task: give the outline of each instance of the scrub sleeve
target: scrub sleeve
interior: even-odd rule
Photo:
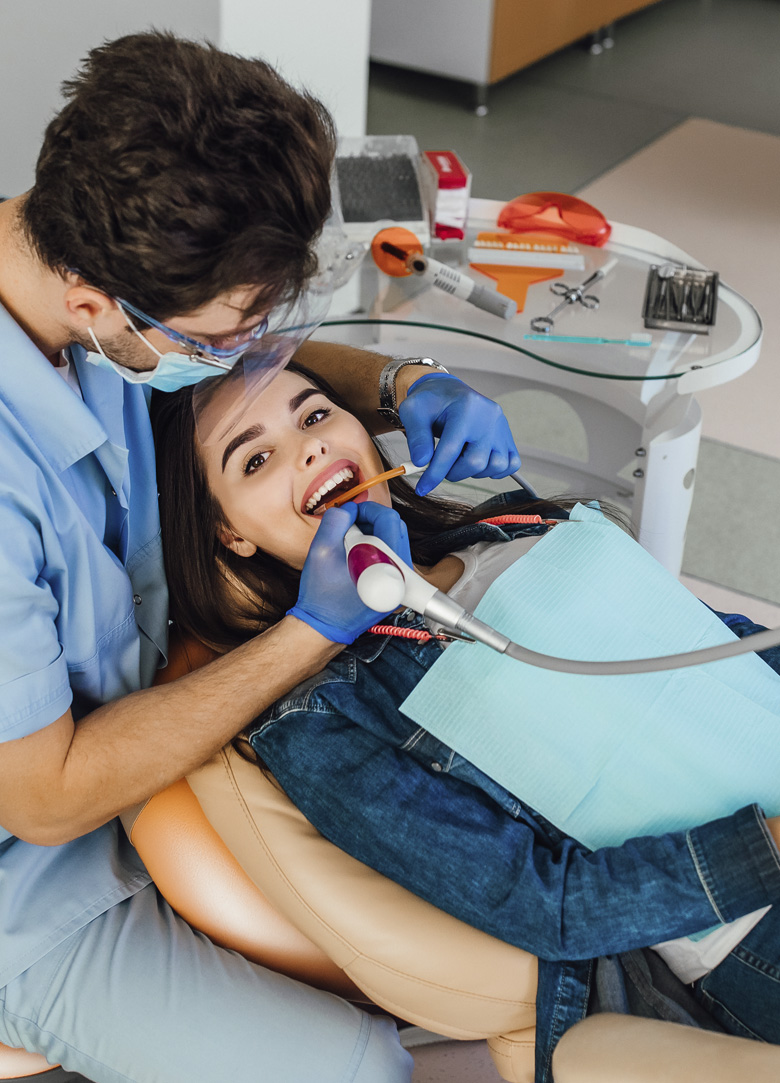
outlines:
[[[178,918],[149,882],[148,874],[114,821],[63,846],[40,847],[16,838],[0,824],[0,1042],[34,1051],[95,1083],[211,1083],[215,1080],[279,1083],[410,1083],[411,1059],[400,1045],[393,1021],[373,1018],[340,999],[271,972],[213,944]],[[71,707],[76,721],[99,705],[149,685],[165,650],[168,608],[161,548],[152,437],[144,392],[83,361],[83,350],[71,349],[82,397],[75,394],[0,305],[0,743],[42,730]]]

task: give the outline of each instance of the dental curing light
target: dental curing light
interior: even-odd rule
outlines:
[[[371,251],[375,263],[383,272],[393,277],[416,275],[428,281],[434,286],[491,314],[507,320],[511,319],[517,312],[517,304],[515,300],[482,285],[463,273],[424,254],[422,245],[416,235],[402,227],[389,227],[378,231],[372,242]]]
[[[554,671],[587,675],[619,675],[662,671],[699,665],[765,649],[780,644],[780,628],[770,629],[736,641],[688,652],[651,658],[614,661],[592,661],[558,658],[524,648],[481,621],[424,579],[378,538],[364,535],[357,526],[351,526],[345,536],[348,568],[363,604],[384,614],[404,605],[448,629],[458,632],[515,659],[537,667]]]

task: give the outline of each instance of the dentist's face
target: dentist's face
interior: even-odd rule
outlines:
[[[68,332],[71,338],[90,352],[96,349],[96,339],[103,351],[111,360],[134,371],[145,372],[156,368],[161,354],[191,352],[188,348],[165,335],[162,331],[146,324],[136,316],[128,317],[116,300],[88,285],[77,283],[69,287],[63,298],[69,320]],[[200,343],[207,354],[209,346],[223,347],[232,345],[236,337],[248,336],[261,320],[258,315],[246,317],[241,313],[251,306],[258,294],[258,287],[242,287],[223,294],[200,308],[185,315],[169,318],[165,322],[170,330]]]
[[[335,405],[299,374],[284,370],[263,393],[250,402],[241,419],[221,441],[198,448],[210,490],[222,508],[226,521],[220,540],[240,555],[249,556],[258,548],[300,570],[319,525],[320,504],[385,469],[363,425],[353,416]],[[356,497],[356,503],[369,499],[390,506],[390,495],[384,483]]]

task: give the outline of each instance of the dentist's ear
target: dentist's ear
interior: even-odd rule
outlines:
[[[228,526],[220,525],[217,532],[219,540],[225,547],[242,557],[251,557],[257,550],[257,546],[253,543],[236,535]]]

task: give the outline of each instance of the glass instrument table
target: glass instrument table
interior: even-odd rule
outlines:
[[[751,304],[722,281],[719,285],[716,323],[707,335],[645,329],[641,316],[649,266],[670,262],[701,268],[699,261],[657,235],[614,222],[610,240],[603,248],[579,246],[585,258],[585,270],[567,270],[555,281],[575,286],[614,255],[618,264],[590,290],[601,299],[597,310],[571,304],[558,315],[551,334],[625,339],[637,334],[650,335],[650,347],[530,340],[532,318],[548,314],[561,299],[550,292],[551,280],[530,285],[523,311],[507,322],[425,283],[419,278],[390,279],[375,268],[368,255],[357,273],[358,311],[328,319],[315,337],[357,345],[395,356],[432,356],[484,394],[500,401],[510,421],[523,461],[521,471],[543,495],[571,495],[612,500],[628,508],[640,543],[674,574],[679,574],[694,487],[702,418],[695,392],[730,381],[749,369],[759,357],[762,334],[761,318]],[[493,229],[503,202],[471,200],[470,233]],[[486,280],[464,262],[467,244],[434,248],[431,255],[456,266],[482,283]],[[473,483],[483,493],[507,488],[504,483]],[[390,452],[407,457],[401,445]]]

